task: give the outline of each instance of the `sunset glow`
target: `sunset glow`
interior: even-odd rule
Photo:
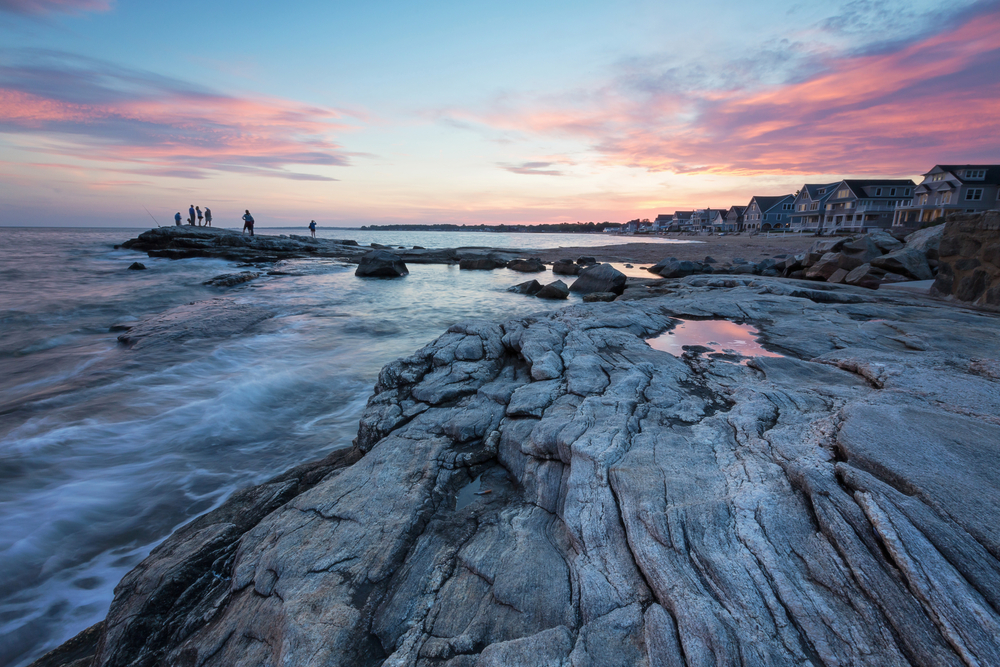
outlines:
[[[129,2],[0,0],[5,47],[0,56],[0,224],[142,225],[142,205],[166,216],[196,200],[226,211],[252,207],[272,224],[287,225],[313,218],[328,226],[382,222],[521,223],[627,219],[685,208],[744,204],[755,194],[784,194],[802,185],[845,177],[913,177],[937,163],[997,162],[1000,152],[1000,2],[844,3],[809,9],[775,0],[761,10],[721,1],[682,10],[636,2],[615,12],[594,3],[555,6],[516,18],[519,7],[456,11],[457,5],[438,3],[423,13],[389,3],[349,10],[316,5],[281,13],[265,8],[246,12],[233,3],[181,3],[169,11]],[[695,37],[724,11],[712,41]],[[687,21],[666,40],[659,31],[678,21]]]

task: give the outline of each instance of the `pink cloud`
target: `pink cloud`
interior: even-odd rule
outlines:
[[[506,110],[478,116],[478,120],[494,128],[585,139],[605,164],[643,167],[652,171],[753,174],[877,173],[882,174],[910,174],[940,162],[998,160],[1000,145],[1000,8],[993,2],[985,12],[937,34],[884,52],[827,58],[817,72],[795,82],[752,89],[684,90],[636,94],[634,81],[616,82],[594,93],[585,103],[535,102],[533,108]]]
[[[350,157],[330,135],[348,127],[341,111],[266,97],[251,98],[230,96],[199,89],[181,82],[80,59],[61,60],[42,53],[37,64],[0,66],[0,132],[60,138],[62,147],[57,152],[65,156],[109,162],[133,163],[138,170],[176,176],[202,177],[211,171],[246,172],[303,180],[334,180],[329,177],[289,172],[287,166],[348,166]]]

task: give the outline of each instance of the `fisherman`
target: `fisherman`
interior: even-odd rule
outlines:
[[[195,212],[194,205],[190,205],[188,223],[191,227],[195,225]]]
[[[254,237],[254,219],[249,210],[245,210],[245,214],[242,218],[244,223],[243,233],[249,230],[250,235]]]
[[[197,215],[198,222],[198,226],[202,226],[203,214],[200,208],[200,206],[196,206],[195,208]]]
[[[204,211],[205,225],[206,227],[211,226],[212,220],[212,214],[210,208],[206,206]]]
[[[312,238],[316,238],[316,224],[315,220],[313,220],[309,223],[308,227],[311,233]]]
[[[180,212],[177,212],[174,217],[176,226],[181,226],[182,224],[182,217]]]

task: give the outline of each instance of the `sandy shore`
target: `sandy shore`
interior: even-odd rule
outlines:
[[[575,247],[571,246],[540,250],[526,250],[525,255],[536,256],[546,263],[565,258],[575,259],[581,256],[592,256],[602,262],[627,262],[635,264],[652,264],[668,257],[675,257],[682,260],[704,260],[707,255],[720,262],[731,262],[735,257],[755,261],[781,254],[792,254],[803,252],[817,240],[813,235],[759,236],[744,236],[676,237],[677,243],[666,243],[654,241],[637,241],[633,243],[593,247]]]

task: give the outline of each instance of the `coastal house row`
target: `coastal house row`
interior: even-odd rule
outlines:
[[[915,228],[953,212],[976,212],[1000,209],[1000,165],[937,165],[924,175],[920,185],[909,179],[846,179],[831,183],[805,184],[795,193],[775,196],[754,196],[747,205],[684,211],[659,215],[649,230],[655,233],[668,231],[697,232],[759,232],[782,231],[820,233],[859,233],[892,227]]]

